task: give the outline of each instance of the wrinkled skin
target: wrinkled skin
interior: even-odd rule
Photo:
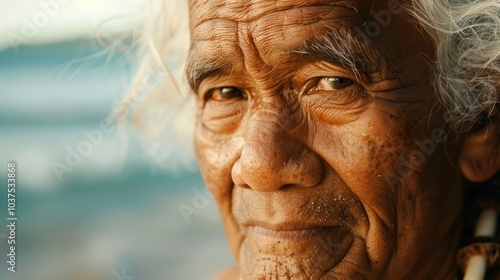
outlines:
[[[475,145],[461,136],[449,135],[446,141],[442,133],[448,127],[443,112],[438,105],[430,80],[434,48],[428,37],[401,13],[392,13],[388,24],[375,36],[364,36],[358,32],[374,17],[369,13],[388,9],[388,2],[359,0],[343,1],[258,1],[192,0],[190,4],[192,46],[189,54],[188,77],[197,96],[198,106],[195,146],[202,174],[218,205],[230,246],[237,260],[241,279],[452,279],[456,273],[454,258],[461,232],[459,218],[463,196],[460,171],[472,166],[467,161],[479,161],[461,153],[464,144]],[[349,34],[366,43],[358,47],[363,55],[361,66],[368,64],[374,66],[355,69],[320,55],[302,52],[304,44],[328,33],[350,46]]]

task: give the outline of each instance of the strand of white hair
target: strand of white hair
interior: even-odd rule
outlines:
[[[440,98],[448,112],[448,119],[451,127],[460,130],[466,130],[480,122],[482,117],[488,117],[494,112],[495,106],[499,101],[500,61],[500,0],[414,0],[413,11],[411,11],[433,38],[436,46],[436,62],[434,70],[434,84]]]

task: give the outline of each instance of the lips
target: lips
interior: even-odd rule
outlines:
[[[291,241],[306,241],[312,238],[324,236],[337,232],[345,232],[345,229],[338,226],[323,225],[291,222],[285,223],[278,223],[274,224],[256,221],[251,222],[246,224],[251,234],[262,238],[281,239]]]
[[[281,256],[309,257],[314,255],[316,259],[333,259],[340,260],[352,243],[352,234],[348,228],[340,226],[328,226],[312,224],[296,223],[292,223],[272,224],[260,222],[255,222],[248,226],[248,244],[253,248],[252,251],[268,255]]]

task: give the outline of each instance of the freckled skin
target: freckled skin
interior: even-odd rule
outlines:
[[[230,70],[214,72],[192,87],[199,98],[195,142],[197,156],[203,177],[217,202],[230,246],[237,260],[241,277],[247,279],[453,279],[455,272],[454,256],[460,232],[459,216],[462,198],[460,175],[456,168],[460,146],[460,140],[436,144],[436,150],[419,161],[412,152],[421,150],[415,142],[431,138],[432,130],[445,127],[442,110],[438,106],[429,79],[434,49],[429,40],[400,14],[392,16],[390,23],[373,41],[373,48],[365,53],[379,53],[385,66],[369,81],[358,78],[350,69],[317,59],[294,55],[289,52],[307,40],[320,36],[332,28],[354,33],[357,27],[370,20],[369,10],[380,11],[387,7],[387,1],[258,1],[192,0],[190,4],[192,46],[189,56],[190,61],[223,58]],[[341,89],[327,89],[317,79],[322,77],[345,77],[355,82]],[[272,236],[274,231],[303,229],[314,227],[327,229],[307,234],[300,240],[282,235]],[[224,87],[233,87],[244,93],[228,97],[217,90]],[[258,233],[257,227],[271,230]]]

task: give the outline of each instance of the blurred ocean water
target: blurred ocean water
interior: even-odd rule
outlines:
[[[98,53],[103,49],[97,44],[86,40],[52,45],[22,47],[17,54],[12,48],[0,52],[0,179],[0,223],[5,225],[0,228],[0,279],[68,279],[130,279],[209,279],[213,274],[233,262],[218,217],[215,203],[204,191],[205,187],[195,165],[193,153],[189,148],[172,146],[170,158],[172,168],[167,171],[146,155],[144,142],[140,134],[128,131],[125,135],[117,130],[103,134],[97,145],[81,146],[83,141],[89,141],[87,135],[98,130],[99,126],[125,92],[133,76],[130,64],[123,54]],[[17,163],[16,213],[18,217],[16,239],[16,273],[7,271],[7,164],[10,160]],[[88,155],[82,156],[74,167],[68,165],[68,154],[85,148]],[[178,208],[183,205],[195,210],[189,217],[183,216]],[[54,161],[67,167],[67,173],[54,171]]]

